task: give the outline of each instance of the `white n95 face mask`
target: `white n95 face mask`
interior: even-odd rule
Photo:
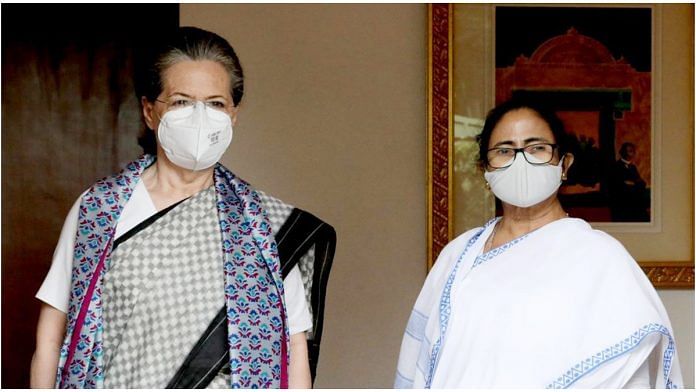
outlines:
[[[202,170],[213,166],[222,156],[231,142],[233,134],[231,119],[227,113],[210,108],[201,102],[197,102],[192,106],[169,111],[161,118],[157,134],[158,140],[168,159],[176,165],[189,170]]]
[[[516,156],[512,165],[507,168],[484,173],[485,178],[496,197],[509,204],[523,208],[532,206],[550,197],[561,186],[562,165],[563,159],[556,165],[549,164],[533,165],[526,161],[525,156]],[[534,156],[529,159],[535,160]]]

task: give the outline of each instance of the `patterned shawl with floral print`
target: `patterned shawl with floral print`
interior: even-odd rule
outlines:
[[[271,227],[258,195],[249,184],[237,177],[219,163],[213,171],[224,258],[220,261],[224,272],[230,358],[231,388],[287,388],[288,332],[282,283],[276,244]],[[151,155],[144,155],[117,174],[98,181],[85,194],[80,205],[73,260],[67,331],[60,355],[56,386],[60,388],[95,388],[104,387],[102,295],[104,276],[104,265],[108,264],[118,219],[142,173],[156,158]]]

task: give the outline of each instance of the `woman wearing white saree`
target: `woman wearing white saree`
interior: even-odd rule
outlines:
[[[556,196],[559,187],[573,161],[561,122],[553,113],[531,103],[513,99],[491,110],[478,140],[480,147],[479,160],[492,191],[502,203],[503,215],[461,235],[445,247],[427,278],[410,317],[403,339],[395,383],[395,388],[679,388],[682,382],[673,332],[665,309],[651,284],[632,257],[618,241],[603,232],[592,229],[584,220],[568,217]]]

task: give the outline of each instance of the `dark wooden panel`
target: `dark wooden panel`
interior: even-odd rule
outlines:
[[[135,139],[143,127],[138,102],[133,92],[132,77],[133,52],[145,44],[152,31],[163,32],[178,25],[178,5],[92,5],[2,4],[2,319],[2,388],[28,388],[29,366],[35,343],[35,331],[39,304],[34,295],[49,268],[53,251],[66,214],[80,193],[98,178],[115,171],[142,152]]]

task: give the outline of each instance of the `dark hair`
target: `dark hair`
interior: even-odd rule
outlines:
[[[541,119],[545,121],[551,130],[555,139],[558,149],[559,155],[562,156],[570,151],[572,145],[569,137],[565,130],[562,122],[558,117],[553,110],[540,102],[522,98],[513,98],[502,103],[491,110],[488,114],[485,121],[483,129],[476,139],[479,146],[478,164],[481,169],[485,169],[487,163],[487,154],[488,146],[493,131],[503,117],[510,112],[521,109],[529,109],[536,113]]]
[[[624,142],[621,146],[619,152],[620,157],[623,158],[624,158],[627,151],[628,147],[632,147],[635,151],[636,147],[635,144],[630,142]]]
[[[244,92],[243,73],[239,60],[234,50],[225,39],[214,33],[195,27],[180,27],[172,34],[167,35],[157,44],[152,49],[142,52],[136,60],[134,81],[136,98],[144,97],[149,101],[154,101],[163,89],[163,83],[162,76],[167,69],[178,62],[189,60],[208,60],[217,62],[226,69],[230,77],[230,92],[234,106],[238,106],[241,101]],[[151,130],[145,129],[144,133],[137,139],[144,152],[150,154],[156,154],[156,136]]]

